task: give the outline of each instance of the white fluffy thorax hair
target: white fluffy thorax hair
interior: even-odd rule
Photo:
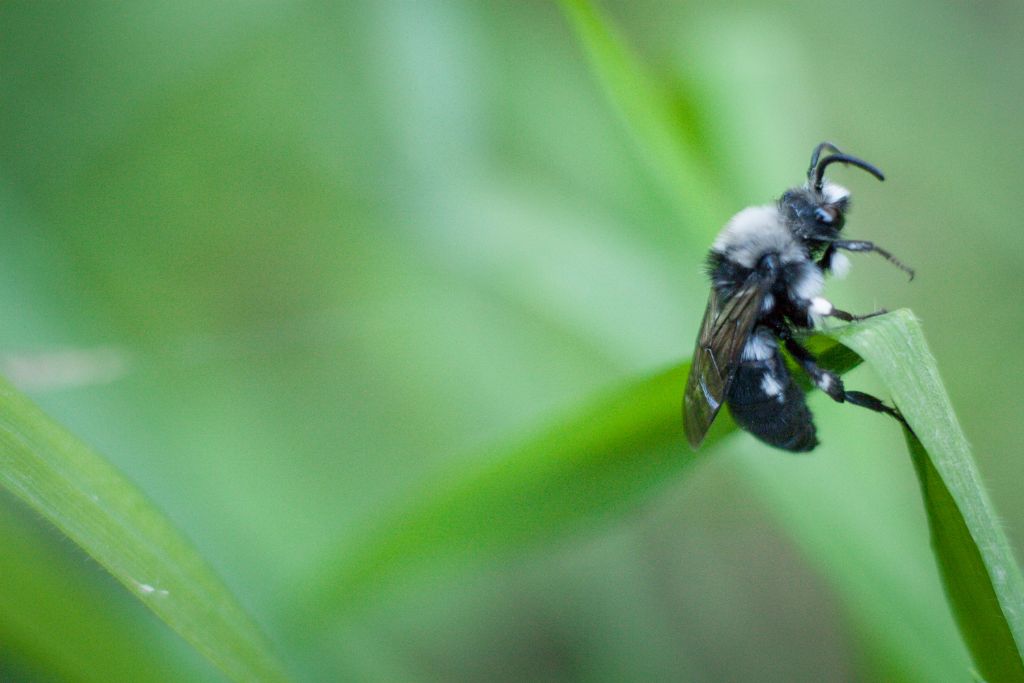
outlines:
[[[717,237],[711,249],[746,268],[753,268],[765,254],[775,252],[783,263],[793,263],[807,258],[806,250],[794,236],[783,220],[777,207],[773,205],[747,207],[729,220]]]

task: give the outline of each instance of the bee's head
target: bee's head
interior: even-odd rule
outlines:
[[[836,238],[843,227],[850,200],[850,192],[845,188],[824,179],[824,172],[829,164],[837,162],[856,166],[872,174],[880,180],[884,180],[884,175],[878,168],[858,158],[842,153],[835,145],[824,141],[814,149],[807,175],[807,184],[787,191],[780,200],[780,208],[796,236],[812,242],[826,242]],[[823,150],[833,153],[821,159]]]

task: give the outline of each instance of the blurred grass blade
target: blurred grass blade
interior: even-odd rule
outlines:
[[[697,457],[682,437],[681,398],[689,368],[688,362],[632,384],[521,443],[485,460],[490,464],[470,475],[459,471],[447,480],[437,480],[367,534],[342,549],[333,562],[322,563],[329,572],[312,583],[310,617],[319,620],[322,615],[346,610],[395,576],[433,563],[454,558],[469,561],[498,557],[563,533],[583,528],[590,522],[634,504],[658,484],[672,480]],[[824,365],[845,373],[861,360],[828,338],[815,337],[815,345]],[[704,443],[705,450],[737,428],[725,411],[717,418]]]
[[[208,661],[188,651],[186,646],[140,607],[128,602],[135,600],[110,581],[97,581],[101,571],[93,562],[83,562],[82,553],[68,544],[50,525],[12,496],[0,493],[0,538],[4,547],[0,555],[0,643],[0,680],[42,680],[38,677],[12,675],[11,667],[45,674],[45,679],[86,683],[129,681],[133,683],[164,683],[169,680],[182,681],[223,680]]]
[[[933,548],[956,620],[980,673],[989,681],[1024,680],[1022,649],[1024,642],[1024,580],[978,475],[969,447],[956,418],[920,326],[911,312],[903,310],[833,331],[830,336],[862,355],[885,381],[895,401],[919,438],[908,434],[908,444],[919,478],[932,535]]]
[[[268,641],[197,552],[139,490],[108,463],[43,414],[35,405],[6,383],[0,383],[0,484],[44,517],[124,584],[153,612],[234,681],[287,681],[283,666],[275,659]]]
[[[561,0],[561,5],[606,93],[635,139],[645,159],[665,187],[666,196],[676,201],[681,214],[694,225],[719,225],[732,204],[712,181],[707,165],[701,160],[710,157],[687,143],[687,139],[700,139],[697,135],[686,136],[680,128],[681,121],[669,97],[658,81],[650,76],[609,21],[587,0]],[[695,93],[677,93],[693,102],[699,99]]]
[[[623,507],[629,500],[679,472],[695,458],[681,438],[680,396],[689,368],[688,363],[630,385],[614,395],[506,451],[472,474],[457,471],[451,480],[438,482],[411,498],[409,505],[386,518],[370,535],[358,539],[324,567],[330,570],[313,588],[314,620],[321,614],[342,611],[398,574],[441,559],[473,560],[498,555],[575,528],[585,520]],[[732,429],[724,419],[722,428],[709,434],[709,442]]]

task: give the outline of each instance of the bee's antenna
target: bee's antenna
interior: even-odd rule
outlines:
[[[824,179],[824,172],[828,165],[834,162],[839,162],[856,166],[872,174],[881,181],[884,181],[884,175],[878,168],[867,162],[855,157],[841,153],[837,153],[821,160],[813,167],[813,186],[815,190],[819,192],[822,190]]]
[[[814,172],[819,160],[822,151],[826,149],[837,154],[842,154],[842,151],[832,143],[827,141],[823,141],[815,147],[812,153],[810,164],[807,174],[807,178],[810,185]]]

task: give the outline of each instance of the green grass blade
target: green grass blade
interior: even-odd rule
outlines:
[[[857,352],[875,368],[918,437],[908,435],[908,445],[918,474],[932,535],[933,549],[956,620],[980,673],[990,681],[1024,680],[1024,666],[1021,655],[1024,642],[1024,580],[980,479],[968,444],[956,418],[919,324],[911,312],[903,310],[831,332],[833,338]]]
[[[288,678],[259,629],[202,558],[142,493],[104,460],[47,417],[25,397],[5,383],[0,383],[0,484],[60,530],[130,590],[160,618],[234,681],[284,681]]]
[[[700,136],[684,130],[683,121],[668,92],[646,70],[608,20],[588,0],[561,0],[561,6],[584,49],[592,68],[613,106],[617,109],[636,142],[645,160],[665,187],[666,196],[676,201],[680,213],[694,225],[717,225],[721,223],[730,205],[720,189],[721,185],[713,182],[706,163],[701,160],[710,157],[686,141],[690,139],[699,140]],[[676,92],[675,97],[698,102],[699,96],[695,93]]]
[[[23,680],[10,674],[10,666],[42,674],[38,677],[26,676],[25,680],[45,679],[89,683],[130,680],[134,683],[163,683],[169,680],[205,681],[222,679],[206,660],[187,651],[187,645],[170,640],[164,628],[138,605],[126,604],[134,599],[101,574],[94,562],[83,562],[82,554],[63,539],[51,526],[13,497],[0,492],[0,537],[3,549],[0,558],[0,670],[12,679]]]
[[[535,436],[481,460],[491,464],[471,474],[461,473],[435,481],[362,537],[342,548],[327,573],[311,586],[309,617],[319,621],[323,615],[346,610],[394,577],[443,560],[480,560],[505,554],[576,529],[635,504],[651,489],[678,476],[696,457],[682,435],[681,399],[690,365],[686,363],[638,381],[560,421]],[[825,365],[843,373],[861,361],[855,355],[827,338],[815,337],[815,345]],[[703,445],[706,450],[737,428],[724,410],[715,422]]]
[[[492,557],[578,527],[586,521],[612,511],[683,469],[695,458],[689,448],[682,449],[680,397],[689,368],[687,363],[633,384],[494,457],[481,458],[490,464],[472,473],[457,472],[410,497],[410,503],[339,552],[335,561],[324,565],[333,569],[312,589],[310,618],[343,611],[395,576],[443,559],[477,560]],[[721,428],[709,435],[710,442],[732,429],[724,419]]]

